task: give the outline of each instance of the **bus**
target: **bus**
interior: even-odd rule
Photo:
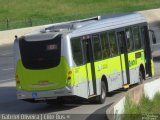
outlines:
[[[137,84],[142,84],[146,78],[154,76],[154,66],[151,53],[151,44],[149,30],[146,18],[142,14],[137,13],[130,14],[105,18],[99,16],[95,18],[86,20],[70,22],[66,23],[53,25],[45,28],[45,29],[24,35],[15,39],[14,44],[15,68],[15,74],[17,94],[18,99],[30,102],[35,102],[44,101],[48,103],[55,100],[59,101],[66,97],[77,97],[91,100],[100,104],[104,103],[108,92],[110,92],[121,88],[128,89],[130,85]]]

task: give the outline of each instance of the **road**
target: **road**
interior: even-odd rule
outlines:
[[[13,80],[14,78],[13,71],[14,71],[13,67],[14,69],[13,62],[13,54],[12,50],[13,52],[12,47],[11,45],[4,45],[6,46],[1,46],[0,49],[0,81]]]
[[[1,83],[0,88],[0,114],[44,114],[48,113],[55,114],[67,114],[71,115],[72,120],[76,120],[73,118],[75,118],[78,120],[105,120],[106,118],[105,114],[106,110],[107,106],[108,107],[117,99],[123,95],[123,91],[119,94],[114,94],[107,98],[106,102],[102,105],[90,104],[86,102],[76,104],[73,100],[73,103],[71,104],[57,105],[48,105],[44,103],[36,103],[36,104],[24,102],[24,101],[17,100],[15,94],[16,91],[13,82],[10,82],[6,83]]]
[[[16,99],[16,93],[14,79],[14,70],[12,45],[6,45],[4,46],[0,46],[0,99],[0,114],[43,114],[50,113],[57,114],[55,113],[62,114],[71,114],[70,118],[73,120],[75,119],[80,120],[105,120],[106,118],[105,113],[107,108],[115,102],[115,100],[124,95],[124,91],[114,91],[111,95],[107,97],[105,104],[101,105],[91,104],[84,102],[78,104],[73,102],[72,104],[65,104],[60,106],[58,105],[48,105],[44,103],[37,103],[35,104],[29,103],[22,101]],[[158,77],[160,74],[160,41],[158,38],[157,43],[157,45],[153,45],[153,56],[155,67],[155,77]],[[152,29],[158,29],[153,26]],[[158,32],[156,34],[158,37]]]

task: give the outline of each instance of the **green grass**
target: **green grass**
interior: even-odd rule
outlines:
[[[0,22],[5,21],[7,17],[10,21],[28,21],[28,17],[32,19],[37,22],[32,23],[34,24],[32,25],[42,24],[50,22],[58,22],[72,20],[95,16],[98,15],[103,15],[116,13],[131,12],[135,11],[148,9],[157,8],[160,6],[160,1],[158,0],[153,0],[155,1],[149,0],[0,0]],[[1,25],[0,26],[1,27],[5,27],[6,25],[5,26]]]
[[[157,93],[154,97],[154,98],[155,99],[151,100],[147,97],[143,96],[139,104],[137,105],[132,102],[129,98],[126,99],[125,108],[124,116],[123,116],[124,118],[122,119],[126,120],[130,119],[129,120],[141,119],[140,120],[147,115],[154,115],[152,116],[156,117],[158,116],[160,120],[160,93]]]

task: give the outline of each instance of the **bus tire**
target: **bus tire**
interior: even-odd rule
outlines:
[[[106,86],[104,81],[101,81],[101,93],[98,97],[97,95],[97,100],[96,100],[98,104],[103,104],[105,102],[106,98],[106,94],[107,94],[106,90]]]
[[[144,81],[143,74],[141,70],[139,70],[139,84],[143,84]]]

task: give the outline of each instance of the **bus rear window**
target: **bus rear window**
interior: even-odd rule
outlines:
[[[61,35],[59,35],[53,39],[49,40],[39,41],[26,41],[25,39],[21,39],[20,42],[20,50],[22,61],[23,64],[25,68],[30,69],[46,69],[55,67],[60,64],[61,48]]]

